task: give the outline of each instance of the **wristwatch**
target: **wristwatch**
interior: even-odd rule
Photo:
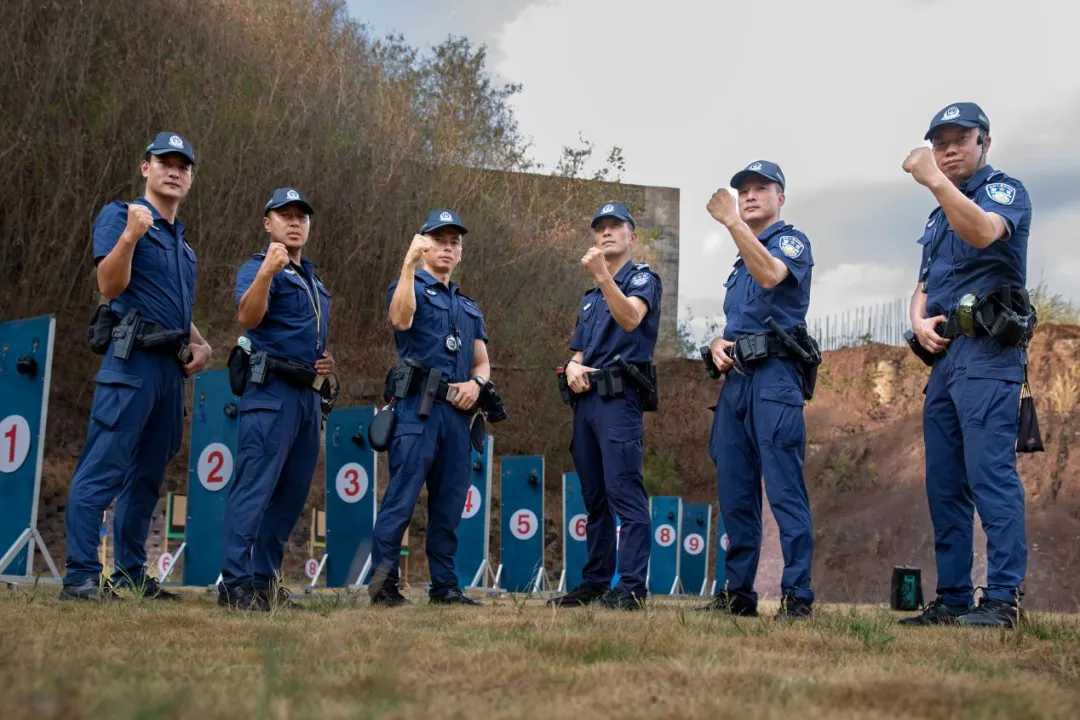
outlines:
[[[472,378],[474,382],[476,382],[482,390],[486,385],[486,381],[481,375],[477,375]]]

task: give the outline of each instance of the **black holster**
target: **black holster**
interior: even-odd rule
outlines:
[[[368,441],[372,448],[378,452],[386,451],[391,441],[396,420],[396,415],[393,410],[392,402],[377,412],[368,427]]]

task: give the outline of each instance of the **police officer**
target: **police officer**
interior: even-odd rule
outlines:
[[[265,611],[276,604],[291,606],[288,591],[277,585],[285,544],[304,507],[319,455],[321,424],[320,395],[317,388],[333,372],[334,362],[327,348],[331,295],[314,271],[314,263],[302,255],[309,238],[313,208],[304,195],[294,188],[276,188],[265,205],[263,225],[270,238],[268,245],[239,268],[236,287],[237,317],[251,346],[251,373],[239,402],[237,478],[229,494],[225,513],[222,575],[218,605]]]
[[[951,623],[1013,627],[1027,563],[1024,490],[1016,470],[1015,445],[1020,394],[1026,366],[1026,339],[990,331],[1008,308],[1026,313],[1026,257],[1032,210],[1027,191],[1019,181],[986,164],[991,144],[989,120],[975,103],[955,103],[936,113],[924,138],[933,145],[912,150],[902,168],[932,193],[939,206],[930,214],[919,243],[922,247],[921,273],[910,306],[911,327],[922,348],[934,355],[923,411],[927,493],[935,537],[937,596],[919,615],[900,621],[906,624],[927,625]],[[987,539],[987,585],[977,607],[972,608],[973,511],[977,508]]]
[[[401,542],[424,483],[428,488],[428,517],[426,547],[431,576],[429,603],[448,605],[480,605],[462,592],[455,573],[456,533],[471,481],[470,418],[490,373],[484,317],[478,305],[449,280],[462,257],[462,237],[468,232],[456,211],[449,209],[432,210],[409,246],[398,280],[391,283],[387,292],[388,311],[401,364],[394,372],[408,372],[411,379],[393,407],[395,423],[389,449],[390,478],[373,531],[372,579],[368,589],[373,604],[396,606],[410,604],[400,593],[398,564]],[[436,388],[435,402],[424,402],[424,388]]]
[[[117,319],[121,341],[109,340],[96,382],[87,439],[73,477],[66,506],[67,570],[60,599],[110,600],[117,597],[116,588],[127,587],[147,598],[172,599],[179,597],[162,589],[145,571],[145,544],[167,464],[181,446],[184,414],[184,379],[202,370],[211,360],[211,349],[192,322],[197,257],[184,238],[184,226],[177,218],[177,209],[190,190],[194,175],[194,154],[189,142],[177,133],[161,132],[148,144],[140,170],[146,181],[144,195],[133,202],[114,201],[102,208],[93,225],[93,246],[99,292],[108,302],[110,324]],[[102,582],[98,551],[101,516],[114,498],[115,571],[110,581]]]
[[[636,223],[628,207],[622,202],[609,202],[597,209],[592,222],[594,244],[581,259],[581,266],[597,285],[585,294],[569,347],[574,353],[564,370],[573,398],[573,435],[571,451],[588,515],[586,533],[588,554],[581,585],[551,603],[563,607],[577,607],[595,602],[612,609],[632,610],[642,607],[647,593],[646,580],[650,542],[650,517],[642,473],[643,449],[643,409],[649,392],[618,366],[617,357],[636,367],[649,384],[656,382],[650,366],[659,330],[662,290],[661,279],[646,264],[634,263],[632,255],[636,242]],[[616,562],[616,515],[621,521],[618,558],[619,582],[611,588]],[[610,385],[612,377],[619,377],[622,387],[615,393]]]
[[[743,616],[757,616],[757,596],[754,586],[761,544],[761,478],[780,531],[784,568],[781,582],[782,598],[778,619],[805,619],[811,616],[814,594],[811,585],[813,527],[803,472],[805,438],[803,376],[805,369],[784,349],[766,322],[770,316],[783,332],[790,333],[804,323],[809,304],[813,261],[808,237],[779,218],[785,201],[786,180],[778,165],[757,160],[732,177],[730,185],[738,192],[738,203],[726,189],[720,188],[706,205],[711,216],[726,227],[740,252],[725,285],[724,313],[727,319],[723,335],[711,342],[712,360],[725,376],[715,411],[709,451],[716,465],[719,503],[730,544],[726,557],[727,588],[720,590],[706,608]],[[739,356],[736,344],[756,351]]]

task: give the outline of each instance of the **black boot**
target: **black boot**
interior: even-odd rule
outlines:
[[[409,600],[402,595],[399,588],[396,583],[385,582],[372,593],[369,587],[370,600],[372,605],[381,605],[391,607],[405,606],[413,604]]]
[[[736,591],[717,592],[706,605],[696,608],[699,612],[713,612],[744,617],[758,617],[756,600],[751,596],[745,593]]]
[[[644,609],[644,598],[639,598],[627,590],[617,588],[613,588],[606,593],[599,601],[600,606],[609,609],[629,611]]]
[[[968,626],[997,627],[1004,627],[1015,628],[1018,621],[1018,614],[1022,620],[1022,613],[1019,613],[1017,607],[1009,602],[984,597],[980,598],[979,605],[957,619],[958,624]]]
[[[219,591],[218,605],[223,607],[260,612],[270,612],[270,606],[269,601],[263,593],[256,591],[251,585],[245,585],[230,590],[222,585]]]
[[[812,603],[792,595],[786,595],[782,598],[780,608],[775,617],[776,620],[807,620],[811,618],[812,614]]]
[[[109,580],[102,580],[98,578],[89,578],[73,585],[64,585],[59,595],[59,600],[64,601],[76,600],[95,601],[106,603],[116,601],[121,599]]]
[[[455,588],[448,591],[429,596],[429,604],[438,605],[453,605],[482,606],[482,604],[470,598],[459,589]]]
[[[547,601],[548,606],[563,607],[581,607],[589,604],[601,599],[606,593],[608,588],[602,584],[590,583],[583,583],[571,591],[561,596]]]
[[[957,607],[946,605],[943,596],[939,595],[936,599],[927,604],[918,615],[905,618],[899,621],[900,625],[917,626],[944,625],[956,624],[959,619],[968,612],[969,607]]]

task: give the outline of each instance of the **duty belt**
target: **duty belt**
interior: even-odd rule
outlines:
[[[110,332],[113,349],[113,356],[121,360],[128,360],[134,347],[153,352],[171,354],[180,362],[190,362],[190,350],[188,346],[189,332],[182,330],[171,330],[155,323],[143,320],[138,310],[132,310],[113,325]]]
[[[407,360],[391,370],[387,377],[384,397],[388,402],[393,398],[402,400],[417,394],[422,394],[419,412],[420,417],[427,417],[430,413],[432,405],[436,402],[449,403],[450,384],[442,380],[442,372],[436,369],[429,369],[415,361]]]
[[[256,352],[251,354],[250,370],[252,383],[257,385],[264,384],[271,377],[276,377],[295,387],[306,388],[318,392],[314,385],[317,375],[313,368],[301,362],[289,359],[273,357],[263,352]]]

